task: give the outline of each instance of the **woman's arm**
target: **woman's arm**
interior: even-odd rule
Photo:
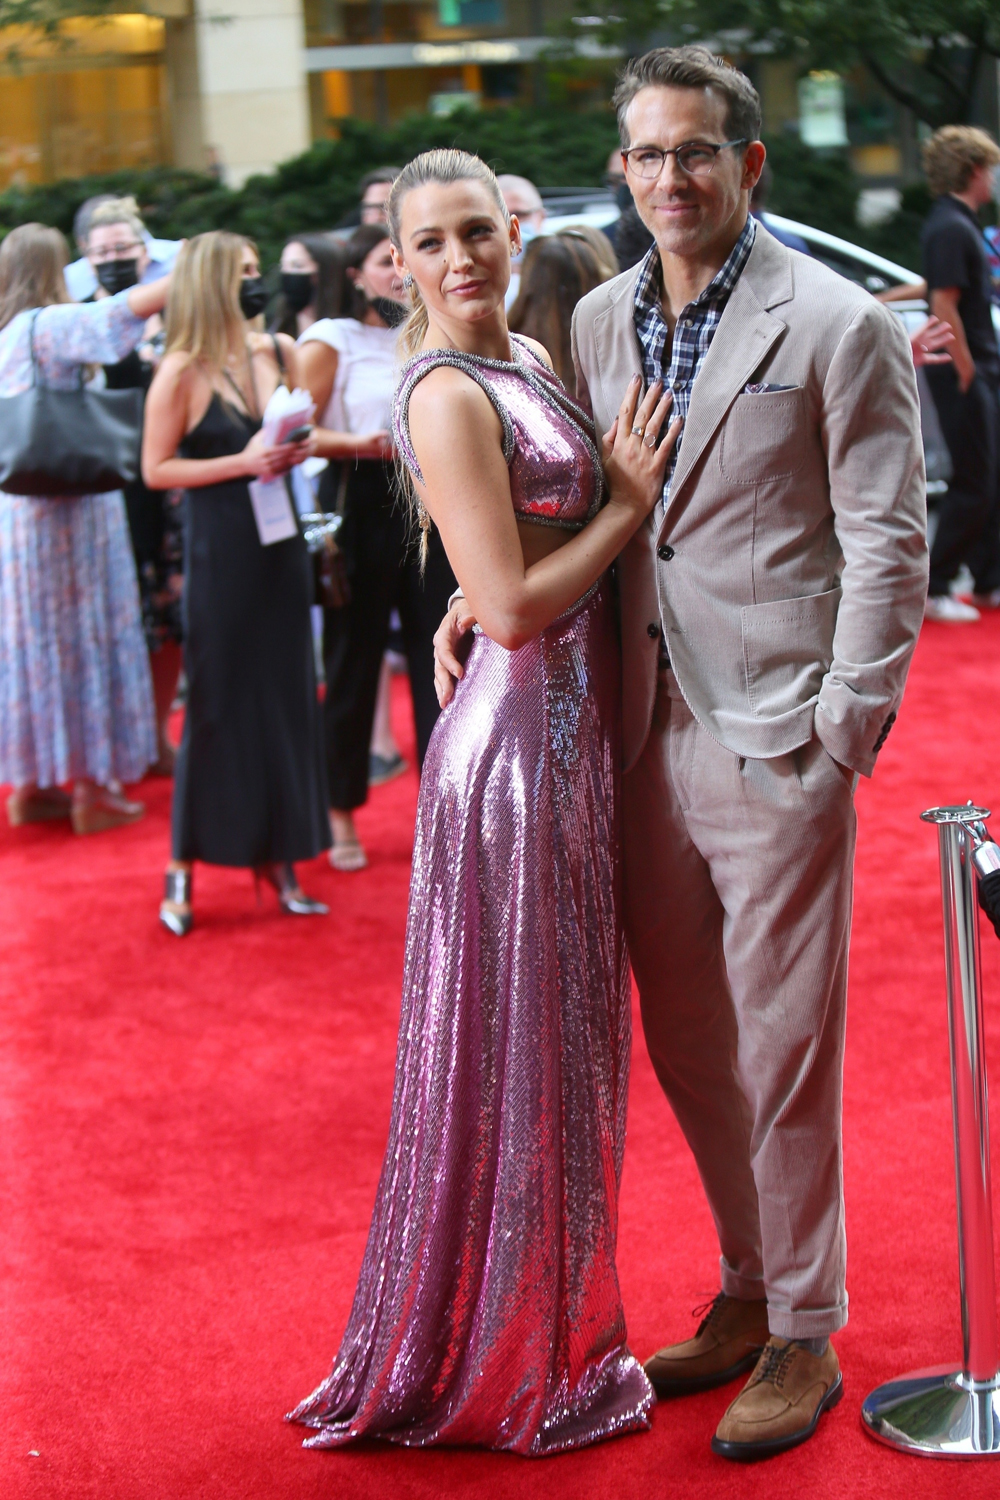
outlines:
[[[170,283],[170,276],[166,275],[153,282],[132,287],[124,294],[131,310],[136,317],[146,320],[155,314],[162,312],[166,304]]]
[[[286,444],[271,448],[265,446],[259,433],[255,434],[241,452],[209,459],[189,459],[176,456],[181,440],[189,429],[193,403],[199,394],[204,399],[208,380],[188,354],[173,352],[164,358],[151,384],[146,400],[142,452],[142,475],[151,489],[198,488],[212,484],[253,477],[270,478],[282,473],[307,455],[302,444]]]
[[[296,346],[298,380],[310,393],[315,403],[318,418],[326,411],[333,390],[338,364],[338,351],[321,340],[311,339]],[[315,426],[313,433],[313,451],[316,456],[332,460],[385,458],[391,455],[390,435],[386,430],[358,435]]]
[[[93,302],[54,304],[42,308],[33,319],[35,349],[45,369],[51,365],[71,366],[75,364],[114,364],[125,358],[142,341],[147,314],[138,314],[130,303],[133,292],[152,290],[145,288],[132,288],[125,292]]]
[[[458,370],[444,367],[432,371],[413,391],[408,409],[413,447],[426,483],[419,491],[436,525],[470,610],[490,638],[510,650],[517,650],[572,605],[606,570],[655,505],[662,491],[666,462],[681,427],[677,420],[657,448],[632,433],[637,425],[652,439],[660,433],[672,399],[657,385],[644,395],[637,376],[630,384],[613,427],[604,440],[604,465],[611,493],[609,502],[581,532],[546,558],[525,568],[502,447],[500,422],[486,394]]]

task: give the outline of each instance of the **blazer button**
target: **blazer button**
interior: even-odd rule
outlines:
[[[650,623],[647,627],[647,634],[652,639],[658,639],[660,632],[660,627],[655,623]]]
[[[659,559],[666,562],[672,560],[675,554],[674,548],[667,544],[658,546],[657,553]]]

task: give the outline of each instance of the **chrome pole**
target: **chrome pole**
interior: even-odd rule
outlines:
[[[878,1387],[863,1402],[862,1421],[871,1435],[895,1447],[919,1454],[956,1457],[1000,1455],[1000,1341],[998,1335],[990,1163],[987,1077],[983,1043],[984,1037],[976,875],[1000,868],[1000,854],[982,826],[990,811],[970,805],[929,809],[921,818],[938,826],[944,929],[956,1175],[963,1358],[961,1370],[943,1367],[914,1372]]]

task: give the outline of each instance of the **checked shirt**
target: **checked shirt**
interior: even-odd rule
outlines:
[[[672,341],[661,307],[661,277],[659,253],[654,244],[643,262],[634,293],[634,321],[643,356],[643,375],[647,389],[657,380],[662,380],[675,399],[667,423],[676,416],[687,417],[694,383],[701,368],[730,295],[744,268],[754,241],[757,222],[749,215],[746,225],[724,265],[705,289],[679,312]],[[684,431],[668,461],[663,494],[665,506]]]

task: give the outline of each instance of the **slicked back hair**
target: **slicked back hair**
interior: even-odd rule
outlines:
[[[761,125],[761,107],[758,93],[745,74],[701,45],[656,48],[629,62],[621,76],[612,101],[616,109],[622,148],[627,149],[630,143],[626,122],[627,109],[641,88],[652,86],[698,89],[710,88],[724,99],[726,106],[725,132],[728,139],[759,140]]]

